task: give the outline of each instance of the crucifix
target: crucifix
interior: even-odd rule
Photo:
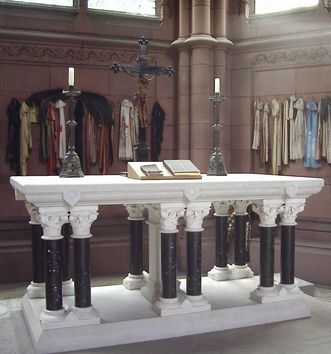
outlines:
[[[148,161],[148,146],[146,142],[147,114],[147,95],[150,82],[158,75],[165,75],[172,76],[174,72],[174,68],[169,65],[168,67],[148,66],[148,40],[142,37],[138,40],[138,47],[139,51],[136,62],[135,64],[121,64],[115,63],[110,67],[114,73],[123,72],[127,73],[137,81],[137,91],[133,98],[138,108],[139,116],[139,143],[134,147],[135,155],[135,161]]]

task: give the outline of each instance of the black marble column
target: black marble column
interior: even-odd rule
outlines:
[[[135,275],[142,275],[143,271],[143,220],[130,220],[130,274]]]
[[[90,272],[90,262],[89,264],[90,253],[89,249],[90,245],[90,238],[73,238],[74,248],[74,260],[75,274],[74,278],[75,298],[75,307],[83,308],[91,306],[91,295]]]
[[[32,279],[34,283],[45,283],[45,266],[44,241],[42,240],[43,230],[40,224],[31,224],[31,232],[32,236],[31,240],[32,252],[32,263],[33,279]]]
[[[226,216],[216,216],[216,223],[215,236],[216,246],[215,250],[216,254],[215,253],[216,259],[216,264],[215,262],[216,267],[227,267],[228,261],[228,243],[227,239],[228,229],[228,217]]]
[[[187,295],[191,295],[193,296],[197,295],[201,295],[201,232],[193,232],[187,231],[187,264],[186,287],[186,291]]]
[[[242,215],[238,215],[234,214],[234,264],[239,266],[243,266],[246,265],[247,261],[246,242],[246,232],[247,214]]]
[[[175,233],[161,233],[161,265],[162,287],[162,298],[177,298],[177,286],[176,263],[176,242],[177,232]]]
[[[70,270],[70,243],[71,227],[70,223],[65,223],[67,224],[63,224],[61,233],[64,236],[62,240],[62,253],[63,251],[62,260],[62,279],[63,281],[67,281],[71,279]]]
[[[282,225],[281,228],[281,275],[280,273],[281,279],[281,284],[294,284],[294,279],[295,257],[295,226]]]
[[[274,286],[274,227],[260,227],[260,287],[270,287]]]
[[[46,271],[46,310],[56,311],[63,309],[62,292],[62,252],[61,250],[62,242],[61,238],[56,240],[44,240],[45,245]]]

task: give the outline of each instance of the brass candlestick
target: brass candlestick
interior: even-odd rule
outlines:
[[[209,167],[207,173],[208,176],[226,176],[227,174],[225,167],[223,154],[221,153],[220,140],[220,132],[221,128],[220,117],[219,111],[221,102],[225,100],[225,97],[221,96],[219,92],[215,92],[215,94],[209,97],[209,101],[213,102],[214,108],[214,122],[212,126],[213,130],[213,151],[209,163]]]
[[[59,177],[84,177],[79,157],[75,151],[75,128],[77,124],[75,120],[74,114],[75,102],[77,98],[81,93],[80,91],[74,89],[74,86],[69,85],[69,90],[64,90],[63,93],[69,100],[69,119],[66,124],[68,128],[68,149],[60,172]]]

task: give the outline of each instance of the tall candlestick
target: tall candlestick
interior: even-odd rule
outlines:
[[[70,86],[74,86],[74,67],[69,67],[68,76],[68,85]]]
[[[217,77],[215,79],[215,94],[220,94],[220,79],[221,78]]]

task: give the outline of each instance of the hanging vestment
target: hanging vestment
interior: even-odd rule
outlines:
[[[284,165],[288,165],[288,134],[289,114],[289,104],[288,100],[285,100],[283,103],[283,117],[282,121],[283,125],[283,129],[282,134],[283,132],[282,143],[282,161]]]
[[[320,115],[321,109],[321,101],[318,102],[317,115],[318,124],[317,129],[317,136],[316,149],[316,153],[315,158],[317,161],[321,159],[322,147],[322,126],[321,113]]]
[[[305,106],[304,99],[300,98],[295,102],[294,106],[297,110],[297,112],[294,123],[294,143],[293,141],[294,154],[293,158],[296,159],[301,159],[304,157],[305,135],[305,118],[304,114]]]
[[[11,169],[15,170],[16,175],[21,175],[20,166],[20,127],[21,123],[20,116],[20,102],[16,98],[12,98],[9,104],[7,109],[8,123],[8,133],[6,153],[6,159],[9,161]]]
[[[318,130],[317,107],[316,102],[310,100],[306,106],[308,113],[306,125],[306,135],[305,146],[304,163],[304,167],[315,168],[319,168],[320,164],[316,160],[316,147]]]
[[[330,163],[331,163],[331,106],[329,103],[328,108],[328,115],[326,127],[326,154],[327,162]]]
[[[152,112],[151,127],[151,161],[158,161],[161,150],[161,145],[163,141],[163,131],[164,127],[165,113],[163,109],[158,102],[155,102],[153,106]]]
[[[329,96],[324,96],[326,97],[322,97],[320,104],[320,110],[321,130],[321,134],[322,138],[321,139],[321,157],[323,157],[327,159],[328,163],[331,163],[331,137],[330,132],[331,134],[330,119],[330,115],[331,97]]]
[[[281,165],[281,146],[279,148],[279,144],[281,145],[280,141],[279,137],[279,133],[281,130],[281,120],[280,115],[281,113],[280,106],[279,102],[275,99],[273,99],[271,103],[271,111],[273,119],[273,130],[272,151],[272,174],[277,175],[279,171],[279,169]]]
[[[263,105],[263,112],[261,128],[260,152],[260,163],[264,164],[268,162],[269,160],[269,114],[270,112],[268,103],[265,102]]]
[[[60,119],[58,110],[55,108],[53,103],[49,103],[47,115],[47,138],[48,152],[47,171],[48,175],[53,175],[58,173],[59,169],[59,147],[60,125]]]
[[[138,133],[137,129],[139,124],[139,120],[136,108],[130,100],[125,99],[121,102],[120,111],[120,120],[119,143],[119,160],[134,160],[134,147],[137,143],[137,137]]]
[[[254,119],[254,130],[252,148],[254,150],[259,150],[260,148],[261,127],[261,111],[263,107],[263,101],[255,100],[254,105],[254,112],[255,110]]]
[[[32,118],[29,107],[24,101],[21,105],[20,112],[21,125],[20,134],[20,165],[21,175],[26,176],[27,174],[27,161],[29,157],[32,146],[32,137],[31,122]]]
[[[291,96],[289,99],[289,110],[288,114],[289,124],[289,155],[291,160],[294,160],[296,155],[297,155],[295,146],[294,141],[295,143],[295,137],[294,122],[295,118],[294,105],[296,101],[297,100],[295,96]]]
[[[67,149],[66,144],[66,123],[65,119],[64,108],[66,104],[62,100],[58,100],[55,104],[55,109],[56,107],[59,111],[60,123],[59,145],[59,159],[64,160],[66,153]]]

